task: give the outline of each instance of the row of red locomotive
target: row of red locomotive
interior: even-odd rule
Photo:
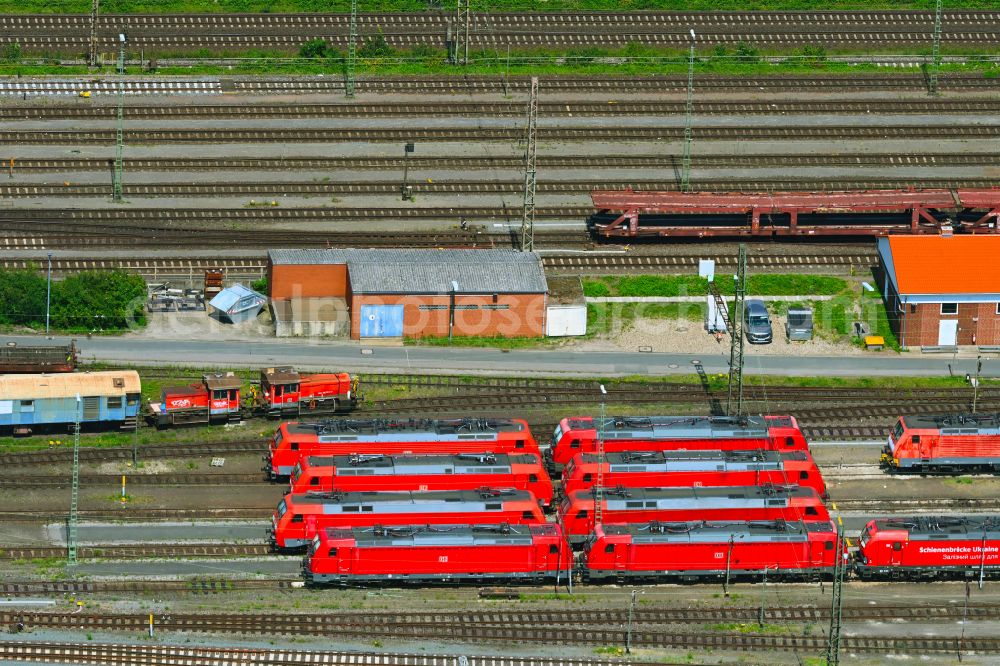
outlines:
[[[566,575],[575,567],[586,580],[683,579],[761,574],[782,578],[812,578],[830,574],[838,556],[836,528],[822,499],[826,486],[792,417],[752,417],[747,419],[654,417],[609,420],[604,429],[605,460],[596,460],[597,438],[592,419],[566,419],[561,423],[545,456],[550,468],[563,467],[563,493],[558,499],[527,424],[521,420],[383,421],[341,421],[282,424],[272,442],[266,465],[273,476],[289,476],[290,492],[275,511],[271,533],[276,547],[309,547],[302,571],[310,583],[484,579],[543,580]],[[984,576],[997,570],[1000,523],[991,518],[873,520],[864,531],[852,564],[860,577],[973,573],[977,565]],[[602,520],[596,521],[595,485],[602,476]],[[555,508],[556,522],[546,520],[542,507]]]

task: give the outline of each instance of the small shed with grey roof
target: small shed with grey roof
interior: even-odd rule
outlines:
[[[459,250],[375,249],[276,249],[269,251],[268,273],[270,293],[277,321],[281,314],[306,309],[301,302],[316,299],[343,298],[349,312],[351,338],[376,338],[472,336],[532,337],[545,335],[547,285],[540,258],[535,254],[502,249]],[[279,330],[301,330],[293,322],[288,326],[279,326]]]

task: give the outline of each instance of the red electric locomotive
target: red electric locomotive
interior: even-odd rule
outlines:
[[[377,525],[402,525],[428,523],[453,524],[533,524],[544,523],[545,519],[535,498],[528,492],[510,489],[483,488],[476,491],[398,492],[317,493],[289,494],[279,504],[272,517],[272,526],[268,531],[272,544],[278,548],[297,548],[307,545],[319,530],[329,527],[369,527]]]
[[[949,517],[878,518],[869,522],[861,533],[855,565],[856,574],[863,579],[905,578],[909,579],[958,577],[981,578],[997,576],[1000,572],[1000,516],[987,516]]]
[[[150,412],[157,426],[177,425],[195,423],[208,423],[216,421],[239,422],[242,418],[242,407],[240,397],[240,389],[243,383],[242,379],[231,372],[205,375],[201,383],[180,387],[164,388],[161,393],[161,402],[149,404]]]
[[[696,581],[709,578],[761,576],[766,575],[768,579],[810,579],[832,574],[836,563],[836,527],[832,521],[789,522],[780,520],[757,522],[695,522],[598,525],[592,539],[587,542],[582,558],[583,579],[591,581],[622,581],[632,579]]]
[[[603,434],[605,452],[615,452],[629,450],[743,450],[752,449],[788,451],[807,450],[807,443],[795,419],[790,416],[712,417],[693,416],[657,416],[653,417],[615,417],[606,419]],[[591,453],[597,451],[598,429],[598,418],[588,416],[564,418],[555,429],[550,448],[547,454],[549,461],[558,469],[565,465],[578,453]]]
[[[806,451],[700,451],[628,451],[604,454],[603,484],[605,488],[620,486],[628,488],[657,487],[696,487],[774,485],[794,484],[813,488],[821,497],[826,497],[826,488],[822,476],[811,455]],[[596,484],[599,457],[595,454],[579,454],[566,465],[563,476],[564,492],[567,496]]]
[[[483,487],[510,487],[531,492],[543,507],[551,503],[553,492],[552,483],[537,454],[462,453],[449,455],[392,456],[379,454],[356,454],[348,456],[311,456],[301,459],[290,476],[290,492],[329,491],[336,489],[344,492],[365,491],[408,491],[473,490]]]
[[[429,525],[381,526],[347,529],[324,528],[315,536],[303,564],[303,574],[308,584],[339,584],[384,583],[388,581],[422,582],[475,582],[500,579],[508,583],[540,583],[568,575],[572,564],[571,551],[563,541],[560,528],[554,524],[518,525],[503,523],[495,525]]]
[[[648,523],[652,521],[737,520],[829,520],[829,513],[822,499],[814,489],[809,487],[765,485],[761,486],[676,488],[606,488],[603,493],[603,520],[609,523]],[[583,543],[594,530],[595,496],[593,488],[574,492],[562,499],[559,509],[560,521],[571,544]]]
[[[895,473],[916,473],[923,474],[1000,473],[1000,414],[960,414],[943,416],[905,416],[900,418],[890,435],[886,446],[881,457],[882,466]]]
[[[269,453],[265,455],[266,470],[272,477],[288,477],[302,457],[323,455],[382,454],[442,454],[491,452],[496,453],[538,453],[538,447],[525,421],[520,419],[467,419],[445,420],[339,420],[314,423],[290,422],[281,424],[271,441]]]

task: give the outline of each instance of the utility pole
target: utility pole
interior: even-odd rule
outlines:
[[[844,535],[842,526],[838,523],[835,553],[836,560],[834,570],[833,578],[831,610],[826,659],[826,666],[837,666],[839,662],[843,604],[843,581],[846,567]]]
[[[695,32],[691,28],[690,33],[691,38],[689,54],[686,106],[686,118],[684,132],[684,140],[682,164],[681,190],[685,192],[690,191],[691,154],[692,142],[693,100],[693,85],[695,54]]]
[[[600,414],[600,419],[597,430],[597,470],[596,483],[594,487],[594,499],[595,503],[594,512],[594,521],[595,529],[603,523],[603,485],[604,477],[603,470],[604,466],[605,444],[604,439],[605,435],[606,413],[606,409],[605,404],[607,392],[604,385],[600,384],[601,395]]]
[[[77,536],[79,481],[79,452],[82,404],[80,395],[76,394],[76,408],[75,412],[73,454],[71,492],[71,503],[69,519],[67,529],[68,565],[75,566],[77,562]]]
[[[980,376],[982,365],[982,356],[978,354],[977,359],[976,373],[972,383],[974,391],[972,409],[973,414],[977,414],[978,388],[980,381]]]
[[[51,292],[52,253],[50,252],[46,254],[48,259],[47,282],[46,316],[46,336],[49,336],[50,326],[50,314]]]
[[[349,100],[355,97],[355,74],[356,64],[357,32],[357,0],[351,0],[351,12],[349,22],[349,32],[348,55],[346,66],[345,95]]]
[[[628,616],[625,651],[626,654],[631,654],[632,631],[633,625],[633,618],[635,609],[637,593],[637,590],[632,590]]]
[[[123,181],[123,118],[124,96],[124,61],[127,38],[124,33],[119,33],[120,46],[117,63],[118,69],[117,112],[116,143],[116,148],[113,179],[113,200],[117,203],[122,203]]]
[[[931,70],[929,73],[929,94],[934,95],[939,95],[938,84],[939,71],[941,62],[940,46],[942,30],[942,11],[943,0],[936,0],[936,6],[932,50],[932,59]]]
[[[455,60],[458,64],[467,65],[469,58],[470,27],[471,21],[470,0],[457,0],[456,24],[455,37]]]
[[[92,4],[90,22],[90,36],[88,60],[89,67],[98,67],[98,44],[97,25],[98,21],[100,0],[92,0]]]
[[[731,320],[731,344],[727,412],[729,416],[741,416],[743,409],[743,377],[744,355],[744,339],[743,328],[746,288],[746,273],[747,267],[746,244],[740,244],[739,249],[737,273],[734,277],[734,311]]]
[[[536,167],[537,142],[536,137],[538,104],[537,100],[538,86],[538,77],[532,77],[528,100],[526,132],[524,198],[523,207],[520,250],[524,252],[533,252],[533,226],[535,215]]]

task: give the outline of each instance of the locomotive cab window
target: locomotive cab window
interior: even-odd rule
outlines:
[[[580,447],[580,440],[578,439],[572,439],[570,443],[570,448],[575,449],[579,449]]]
[[[911,438],[912,443],[917,444],[919,444],[921,440],[921,436],[919,435],[913,435]]]
[[[515,443],[515,448],[520,449],[525,447],[525,440],[516,440]]]
[[[809,472],[807,471],[800,471],[799,476],[800,479],[808,479],[809,477]]]
[[[789,436],[785,438],[785,445],[788,447],[793,447],[795,442],[794,437]]]
[[[807,507],[805,511],[805,515],[810,515],[814,516],[819,514],[818,513],[815,507],[809,506],[811,507]]]
[[[589,514],[587,509],[583,509],[578,512],[576,516],[579,519],[583,518],[587,518]]]
[[[319,480],[321,480],[317,477],[311,477],[309,485],[311,486],[315,486],[319,485]]]
[[[297,442],[292,442],[290,445],[290,450],[296,451],[300,449]]]
[[[538,478],[537,474],[530,474],[529,477],[529,481],[532,482],[538,482]]]
[[[291,522],[294,523],[299,523],[303,522],[304,518],[304,514],[297,514],[292,517]]]
[[[833,550],[834,548],[834,542],[832,541],[826,541],[825,543],[824,541],[824,546],[825,550]]]
[[[329,557],[333,557],[337,556],[338,552],[338,551],[337,547],[332,547],[328,550],[327,554]]]
[[[549,553],[556,554],[559,552],[559,546],[552,543],[549,547]]]
[[[583,477],[583,481],[586,482],[591,482],[592,480],[592,474],[588,473],[585,473]]]
[[[532,519],[534,515],[532,511],[528,510],[526,510],[522,512],[522,519],[528,520]]]
[[[615,544],[607,544],[605,547],[604,552],[606,553],[610,553],[614,552],[615,548]]]
[[[902,549],[902,543],[900,542],[893,542],[892,545],[892,550],[895,551],[901,551]]]

